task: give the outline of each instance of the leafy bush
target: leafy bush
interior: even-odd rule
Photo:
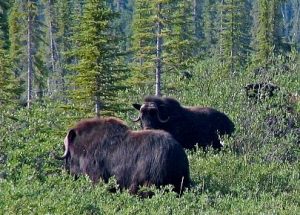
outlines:
[[[63,170],[61,162],[53,159],[52,153],[62,153],[63,139],[68,128],[73,125],[74,121],[82,116],[70,109],[64,109],[62,105],[49,100],[43,104],[37,104],[30,110],[20,108],[3,112],[0,119],[0,209],[6,214],[156,214],[197,214],[201,213],[218,214],[256,214],[260,213],[281,214],[296,214],[300,211],[299,118],[299,100],[291,101],[287,98],[288,93],[296,94],[300,88],[299,83],[295,83],[295,70],[284,73],[274,67],[274,81],[280,86],[280,90],[274,97],[261,100],[257,102],[247,98],[243,88],[246,84],[255,82],[254,78],[247,69],[239,74],[225,75],[216,62],[210,60],[198,64],[192,72],[192,78],[183,80],[178,77],[166,76],[165,94],[176,97],[183,105],[191,105],[212,106],[226,113],[235,122],[236,130],[232,137],[224,137],[225,147],[219,154],[213,151],[205,153],[200,149],[193,151],[188,151],[193,186],[179,198],[172,192],[168,191],[168,187],[161,189],[154,189],[155,195],[150,199],[142,199],[131,195],[126,191],[109,192],[109,187],[115,185],[114,180],[109,184],[100,183],[94,186],[87,177],[82,177],[76,181]],[[120,99],[128,103],[114,115],[121,117],[131,126],[137,129],[139,125],[133,124],[130,119],[137,113],[130,106],[132,102],[141,101],[143,93],[136,88],[136,93],[123,92]]]

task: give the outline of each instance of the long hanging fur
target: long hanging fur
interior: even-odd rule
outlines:
[[[179,102],[173,98],[152,96],[145,97],[143,105],[139,104],[133,104],[133,107],[140,111],[138,120],[139,120],[143,129],[161,129],[166,131],[173,135],[174,138],[185,148],[189,149],[194,148],[196,144],[205,148],[211,146],[216,149],[220,149],[222,147],[222,143],[220,142],[219,135],[223,135],[225,134],[229,135],[234,132],[234,124],[226,114],[212,108],[206,107],[182,107]]]
[[[171,135],[166,132],[158,130],[131,131],[120,119],[110,117],[106,118],[87,119],[80,122],[73,128],[68,133],[65,139],[65,149],[68,151],[63,154],[68,155],[62,159],[68,160],[66,169],[69,169],[70,173],[77,176],[81,174],[87,174],[95,184],[101,179],[106,182],[114,175],[120,188],[128,189],[131,194],[137,194],[140,186],[149,186],[154,185],[158,187],[171,184],[176,192],[180,193],[182,189],[189,186],[190,182],[188,159],[182,147]]]

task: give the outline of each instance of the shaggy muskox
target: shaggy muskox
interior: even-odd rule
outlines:
[[[205,148],[211,146],[216,149],[220,149],[222,146],[219,139],[219,135],[230,134],[234,131],[234,124],[225,114],[212,108],[192,107],[183,107],[176,99],[165,97],[165,98],[154,96],[147,96],[144,100],[143,105],[139,104],[133,104],[133,107],[140,111],[138,118],[134,120],[135,122],[140,121],[142,129],[161,129],[166,131],[173,135],[176,140],[185,148],[189,149],[194,148],[196,144]]]
[[[139,186],[149,186],[154,185],[158,187],[164,185],[173,185],[176,192],[180,193],[182,189],[189,186],[190,182],[188,159],[181,145],[167,132],[155,130],[139,131],[131,131],[121,120],[111,117],[109,118],[101,118],[89,119],[81,121],[73,128],[68,133],[64,141],[65,152],[62,157],[55,157],[58,159],[65,160],[66,169],[73,175],[77,176],[81,174],[85,174],[89,176],[92,181],[96,183],[101,179],[107,182],[114,175],[120,188],[129,189],[130,194],[138,194]]]
[[[268,98],[272,97],[276,91],[280,90],[281,89],[277,86],[271,83],[267,83],[263,82],[261,83],[255,83],[247,84],[244,88],[246,92],[246,96],[249,98],[253,98],[257,100]]]

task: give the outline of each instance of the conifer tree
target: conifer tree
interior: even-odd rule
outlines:
[[[221,25],[220,24],[220,17],[218,9],[218,1],[216,0],[204,0],[203,5],[203,12],[202,10],[203,16],[203,34],[204,36],[203,41],[203,45],[205,52],[205,53],[212,54],[216,52],[218,41],[218,30],[221,28],[217,26]]]
[[[193,1],[186,1],[168,0],[164,1],[158,0],[153,1],[137,0],[135,3],[135,8],[133,22],[133,51],[134,53],[132,66],[134,73],[134,77],[137,82],[141,84],[146,83],[150,86],[155,84],[155,95],[161,95],[162,85],[161,74],[169,72],[177,72],[187,67],[187,62],[193,53],[190,49],[192,38],[195,38],[195,29],[192,22],[193,14],[193,9],[192,5]],[[140,81],[142,78],[142,83]]]
[[[296,48],[300,51],[300,0],[292,0],[292,8],[293,12],[292,27],[291,33],[292,39],[292,43],[295,44]]]
[[[52,15],[53,25],[53,46],[55,63],[54,65],[56,69],[56,77],[53,77],[53,84],[56,83],[54,87],[61,93],[63,101],[67,99],[65,97],[65,93],[68,87],[67,78],[66,78],[70,72],[67,68],[67,65],[71,63],[74,59],[66,54],[69,51],[76,45],[72,43],[71,38],[74,33],[73,30],[74,30],[73,26],[78,24],[80,22],[77,18],[80,12],[77,8],[78,2],[75,1],[63,0],[53,2],[52,10],[54,15]]]
[[[25,20],[23,16],[24,15],[20,10],[20,5],[16,2],[14,2],[10,11],[9,18],[8,16],[9,30],[9,43],[10,41],[9,54],[11,59],[13,63],[12,66],[12,70],[13,70],[16,77],[20,77],[23,69],[24,65],[22,62],[25,57],[24,56],[25,50],[23,46],[22,45],[25,41],[24,37],[25,27]]]
[[[203,13],[202,13],[204,6],[204,2],[206,1],[200,0],[193,0],[192,6],[193,14],[193,20],[195,37],[198,39],[203,39]]]
[[[255,56],[255,62],[260,66],[268,69],[269,60],[272,53],[276,53],[279,49],[281,45],[282,40],[282,36],[283,36],[281,31],[282,27],[282,18],[280,12],[280,6],[282,2],[281,0],[262,0],[257,2],[258,14],[257,31],[254,31],[254,41],[256,53]]]
[[[9,6],[9,2],[5,1],[0,1],[0,30],[1,32],[0,39],[4,41],[2,45],[6,50],[8,47],[8,22],[7,18],[9,10],[10,4]]]
[[[45,69],[43,60],[40,51],[44,36],[42,29],[43,24],[40,18],[41,3],[36,0],[16,0],[13,4],[9,17],[9,28],[10,50],[10,56],[12,60],[13,71],[14,71],[16,77],[21,79],[22,83],[26,83],[26,91],[26,100],[28,109],[33,99],[40,96],[45,89]]]
[[[13,104],[16,100],[17,96],[19,93],[19,89],[18,89],[16,80],[12,71],[10,68],[10,60],[8,55],[7,50],[4,49],[4,40],[0,39],[0,109],[1,108],[5,106]],[[0,38],[3,34],[1,30],[0,31]]]
[[[232,73],[238,70],[238,69],[243,63],[246,57],[249,52],[250,38],[249,29],[250,31],[249,18],[250,18],[246,12],[249,11],[249,6],[246,1],[242,0],[224,0],[220,6],[221,14],[223,15],[222,20],[222,27],[220,30],[220,50],[222,50],[220,53],[220,59],[222,63],[225,68]]]
[[[197,55],[197,48],[198,44],[196,39],[195,26],[193,22],[193,1],[188,0],[186,1],[175,1],[167,7],[165,9],[165,20],[166,26],[163,35],[165,37],[165,41],[164,50],[165,50],[164,57],[164,61],[166,65],[166,71],[182,71],[187,69],[191,66],[187,62],[192,60],[193,56]],[[171,11],[168,15],[167,11]]]
[[[155,31],[153,8],[154,6],[150,1],[136,0],[134,5],[133,20],[133,29],[132,42],[133,60],[131,64],[131,69],[133,73],[132,84],[136,85],[140,87],[147,85],[150,87],[154,84],[153,78],[153,73],[155,66],[155,61],[154,63],[155,55],[155,44],[156,40]]]
[[[122,89],[120,81],[124,79],[124,73],[126,69],[122,62],[122,55],[117,45],[120,39],[116,35],[111,27],[114,19],[117,18],[115,13],[110,9],[107,1],[103,0],[88,0],[83,8],[83,14],[80,18],[80,22],[76,28],[72,41],[76,44],[76,49],[72,49],[70,53],[71,56],[76,58],[76,63],[69,66],[75,73],[75,76],[71,80],[73,91],[70,91],[70,98],[80,106],[84,111],[89,112],[95,107],[96,116],[100,116],[100,110],[112,111],[116,104],[118,90]]]

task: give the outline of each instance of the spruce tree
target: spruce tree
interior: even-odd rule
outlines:
[[[9,23],[10,55],[12,62],[12,68],[16,77],[21,79],[21,83],[23,88],[26,93],[26,101],[28,108],[32,100],[40,96],[45,89],[45,75],[46,71],[41,53],[43,39],[45,36],[42,30],[43,25],[40,14],[41,14],[42,6],[38,0],[20,0],[18,1],[14,1],[9,17]],[[24,85],[25,82],[26,88]]]
[[[139,87],[148,86],[145,88],[149,88],[154,85],[153,77],[153,73],[155,66],[155,46],[156,42],[155,27],[153,10],[154,5],[150,1],[140,0],[136,0],[134,4],[133,21],[133,28],[132,43],[131,47],[133,54],[133,59],[131,65],[132,74],[131,84]]]
[[[264,68],[268,71],[268,65],[270,62],[270,58],[272,55],[272,53],[277,53],[280,48],[282,41],[282,18],[280,12],[280,7],[282,0],[262,0],[257,2],[257,13],[258,13],[257,29],[254,33],[254,47],[256,51],[255,56],[255,63],[259,66]]]
[[[6,50],[8,47],[8,19],[8,14],[10,6],[9,2],[7,1],[1,1],[0,4],[0,30],[1,34],[0,36],[0,40],[4,41],[2,45]]]
[[[225,68],[232,73],[237,71],[244,62],[249,52],[250,40],[250,34],[248,33],[250,29],[249,21],[248,21],[250,17],[247,13],[250,5],[248,5],[247,1],[241,0],[225,0],[220,7],[223,15],[222,20],[222,27],[220,30],[220,50],[222,50],[220,53],[220,60]]]
[[[292,0],[291,3],[291,8],[293,16],[292,15],[291,27],[292,25],[290,35],[292,39],[291,40],[292,44],[300,51],[300,0]]]
[[[74,30],[73,26],[78,25],[79,21],[74,14],[78,14],[80,12],[74,8],[76,8],[76,2],[71,2],[68,0],[62,0],[58,1],[54,1],[52,9],[54,14],[53,16],[53,40],[55,64],[54,65],[56,69],[56,77],[53,77],[53,81],[56,85],[55,88],[62,94],[62,99],[66,101],[66,97],[65,94],[68,88],[67,77],[71,72],[67,69],[67,65],[71,63],[74,59],[66,54],[69,51],[73,48],[75,44],[73,44],[70,38],[74,35]]]
[[[11,69],[11,67],[10,60],[8,55],[7,50],[4,49],[4,44],[3,40],[0,39],[0,108],[5,107],[5,106],[14,104],[16,102],[17,96],[20,92],[19,88],[17,86],[17,82]],[[3,34],[1,30],[0,29],[0,38]]]
[[[166,66],[165,70],[169,73],[172,71],[183,71],[187,69],[191,66],[188,62],[193,60],[193,56],[197,55],[197,43],[195,29],[195,25],[193,17],[193,1],[188,0],[186,1],[174,1],[168,6],[166,6],[164,10],[166,27],[165,28],[163,34],[165,40],[164,51],[164,62]]]
[[[153,1],[137,0],[135,3],[135,8],[133,22],[133,38],[132,42],[133,48],[133,62],[131,65],[134,72],[133,77],[137,84],[143,85],[148,85],[148,88],[155,85],[155,95],[161,95],[162,85],[163,79],[160,75],[172,72],[178,72],[183,69],[187,68],[187,62],[193,54],[191,50],[192,42],[195,37],[195,28],[192,22],[193,16],[193,1],[186,1],[168,0],[164,1],[158,0]]]
[[[71,79],[70,84],[73,83],[70,87],[75,90],[70,91],[70,98],[82,109],[86,112],[92,112],[94,105],[97,117],[100,115],[100,110],[105,111],[112,111],[117,104],[117,93],[122,87],[120,82],[124,79],[124,73],[126,72],[126,68],[122,62],[122,54],[119,50],[118,44],[120,39],[114,32],[114,29],[111,28],[114,19],[117,18],[115,13],[110,9],[107,1],[103,0],[88,0],[83,8],[83,14],[80,18],[80,22],[74,31],[75,33],[72,40],[76,47],[77,48],[71,50],[70,55],[76,59],[76,64],[69,64],[69,68],[74,71],[75,75]]]
[[[207,54],[211,54],[215,52],[217,47],[218,35],[218,28],[217,26],[220,21],[218,14],[219,14],[216,0],[204,0],[202,14],[203,12],[203,34],[204,36],[203,41],[203,45],[204,49]]]

